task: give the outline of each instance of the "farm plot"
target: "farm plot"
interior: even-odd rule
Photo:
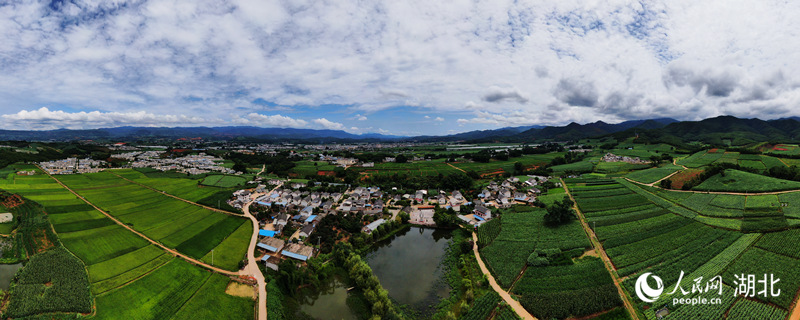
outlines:
[[[585,257],[577,260],[572,264],[556,266],[528,267],[519,281],[513,288],[513,293],[519,295],[521,304],[536,317],[542,319],[562,319],[570,317],[582,317],[622,305],[620,298],[610,275],[599,258],[591,257]]]
[[[221,175],[210,175],[202,180],[201,184],[209,186],[219,187],[226,188],[230,188],[242,185],[247,181],[245,178],[239,176]]]
[[[241,226],[249,223],[244,219],[210,211],[184,202],[126,181],[109,173],[65,176],[63,181],[88,200],[130,226],[151,238],[194,258],[201,259],[218,246]],[[231,252],[240,253],[246,252],[247,242],[232,240],[225,246],[230,252],[222,253],[213,260],[216,266],[224,266],[230,270],[235,270],[243,256],[236,256]],[[92,259],[90,264],[97,262]]]
[[[730,310],[726,319],[735,320],[757,319],[768,320],[778,320],[785,319],[788,313],[787,311],[770,305],[747,299],[738,299]]]
[[[718,174],[713,176],[694,188],[695,190],[704,191],[742,192],[764,192],[788,190],[800,189],[800,182],[779,179],[760,175],[752,173],[735,170],[725,170],[724,174]]]
[[[774,303],[780,307],[788,309],[791,305],[794,298],[794,294],[800,286],[800,260],[782,255],[757,247],[751,247],[746,251],[726,269],[722,276],[725,282],[732,285],[738,274],[755,275],[757,279],[763,279],[763,276],[773,274],[775,278],[779,278],[780,282],[776,285],[775,289],[781,289],[781,294],[776,297],[769,295],[766,297],[758,296],[757,298],[767,302]]]
[[[704,151],[700,151],[686,158],[677,161],[677,164],[685,166],[691,168],[696,168],[708,165],[722,158],[725,153],[721,150],[712,149]]]
[[[626,175],[626,177],[632,180],[643,183],[653,183],[677,171],[682,170],[682,167],[673,165],[668,165],[656,168],[651,168],[632,172]]]
[[[481,249],[481,255],[486,261],[501,285],[508,287],[518,275],[525,264],[528,257],[535,249],[546,249],[557,248],[563,251],[579,248],[588,248],[590,244],[578,221],[573,221],[565,225],[553,228],[544,226],[544,210],[539,209],[527,212],[506,212],[502,214],[500,232],[491,244]]]
[[[188,306],[198,303],[202,303],[203,299],[219,300],[217,306],[231,306],[244,313],[230,312],[223,310],[208,310],[216,313],[214,319],[231,319],[252,318],[252,302],[246,310],[236,305],[223,302],[225,297],[224,290],[214,290],[218,286],[213,283],[207,289],[202,289],[211,277],[210,273],[179,259],[173,259],[172,261],[134,282],[119,289],[98,296],[96,300],[97,306],[96,319],[152,319],[171,318],[177,314],[184,305]],[[194,298],[201,299],[191,303]]]
[[[218,192],[227,189],[206,186],[202,186],[198,183],[201,180],[190,177],[169,177],[152,178],[138,171],[130,169],[122,169],[118,170],[114,170],[113,173],[147,186],[190,201],[198,202],[213,195]]]

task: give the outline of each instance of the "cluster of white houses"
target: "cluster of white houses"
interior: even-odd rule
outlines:
[[[548,177],[530,175],[527,181],[522,182],[517,178],[510,178],[499,183],[491,182],[474,200],[470,201],[458,190],[450,191],[418,190],[413,194],[401,194],[393,190],[385,192],[378,187],[355,187],[343,193],[313,192],[296,190],[298,188],[279,188],[262,195],[265,186],[259,186],[258,195],[254,202],[257,206],[277,208],[278,213],[271,222],[262,224],[262,238],[258,248],[264,249],[266,256],[262,259],[270,268],[275,268],[282,257],[287,257],[303,261],[314,255],[312,247],[301,244],[288,242],[275,238],[290,224],[295,227],[299,239],[311,238],[317,225],[325,215],[334,214],[360,213],[368,215],[376,215],[377,219],[362,227],[362,232],[371,233],[387,221],[381,218],[391,204],[405,200],[410,204],[401,208],[392,206],[397,209],[410,215],[409,222],[420,225],[435,225],[433,218],[437,205],[441,208],[451,208],[460,213],[458,217],[465,222],[474,225],[479,225],[493,218],[492,208],[504,208],[515,204],[533,204],[539,191],[537,185],[547,181]],[[249,202],[253,197],[249,190],[240,190],[233,194],[236,199],[231,203],[237,205]],[[463,210],[464,205],[471,209],[467,212]]]
[[[40,162],[38,165],[50,174],[63,174],[86,173],[102,172],[107,165],[107,161],[97,160],[93,160],[88,158],[84,159],[70,158],[45,162]]]
[[[151,168],[163,171],[175,170],[179,172],[191,174],[200,174],[212,172],[219,172],[231,174],[241,174],[241,172],[236,172],[232,169],[224,167],[218,164],[225,160],[203,153],[196,155],[190,155],[174,158],[161,158],[165,151],[135,151],[133,152],[115,154],[111,157],[125,159],[131,162],[129,167],[138,168]]]

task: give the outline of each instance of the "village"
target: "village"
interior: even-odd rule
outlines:
[[[303,262],[314,256],[320,249],[314,247],[316,230],[323,218],[329,215],[363,215],[361,233],[370,234],[387,222],[395,220],[399,214],[407,214],[408,223],[428,227],[437,227],[433,217],[438,209],[446,209],[455,211],[460,222],[473,228],[493,219],[493,210],[511,207],[516,204],[535,205],[537,197],[540,192],[539,185],[548,181],[551,177],[531,175],[523,182],[517,176],[498,181],[492,181],[472,197],[465,196],[460,190],[417,190],[413,193],[403,193],[395,188],[384,190],[376,186],[364,187],[348,187],[344,192],[328,192],[308,191],[305,183],[282,183],[277,180],[270,180],[268,184],[279,185],[271,190],[267,190],[267,185],[261,183],[256,189],[244,189],[236,191],[229,203],[232,207],[243,208],[266,214],[260,219],[259,242],[257,246],[261,253],[260,260],[269,268],[277,270],[281,259],[289,258]],[[561,183],[555,182],[555,186],[559,187]]]

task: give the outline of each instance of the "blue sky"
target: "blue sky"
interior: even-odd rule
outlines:
[[[0,5],[0,129],[94,128],[126,125],[145,126],[211,126],[246,125],[343,130],[354,133],[382,133],[399,135],[442,134],[510,126],[545,125],[667,117],[691,121],[723,114],[769,119],[800,114],[795,107],[800,101],[800,30],[800,2],[752,0],[664,1],[505,1],[300,1],[93,1],[7,1]]]

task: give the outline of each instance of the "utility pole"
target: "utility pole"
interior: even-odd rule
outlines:
[[[214,260],[214,249],[212,249],[212,265],[215,263],[213,262]]]

